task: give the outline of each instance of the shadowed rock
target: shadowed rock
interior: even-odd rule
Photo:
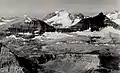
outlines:
[[[54,27],[49,25],[43,21],[38,19],[34,19],[36,18],[32,19],[32,21],[28,23],[25,23],[25,22],[21,20],[20,22],[20,19],[18,23],[16,20],[16,23],[11,23],[11,25],[8,29],[8,31],[10,31],[12,33],[16,33],[23,32],[21,33],[29,32],[34,34],[36,30],[37,32],[38,30],[38,34],[41,35],[45,32],[55,32],[55,28]]]
[[[42,69],[42,66],[40,66],[36,63],[34,63],[34,62],[30,60],[25,58],[26,57],[20,57],[15,54],[15,53],[10,50],[11,53],[14,54],[15,57],[19,64],[19,66],[23,67],[24,69],[22,70],[26,73],[38,73],[38,70],[36,69]]]
[[[54,60],[55,58],[55,56],[51,54],[44,54],[39,57],[33,57],[35,56],[31,57],[27,56],[22,57],[16,54],[18,53],[18,52],[9,48],[5,45],[1,45],[9,49],[9,53],[10,51],[14,56],[15,58],[18,62],[19,66],[23,67],[23,71],[26,73],[38,73],[40,71],[46,73],[50,73],[48,72],[53,70],[48,70],[50,69],[46,70],[47,68],[41,65],[42,64],[43,64],[51,60]],[[36,62],[37,59],[38,62]],[[54,70],[53,72],[55,72]]]
[[[0,52],[1,54],[2,43],[0,43]]]
[[[90,28],[91,28],[91,31],[99,31],[99,27],[100,28],[107,26],[104,24],[104,21],[106,16],[101,12],[102,13],[98,13],[100,14],[94,17],[85,18],[83,19],[75,25],[71,26],[70,28],[74,30],[75,32],[75,30],[78,31],[78,30],[81,31],[86,30]]]
[[[111,73],[112,72],[113,73],[116,71],[115,73],[116,73],[120,73],[118,71],[120,70],[119,66],[120,60],[120,55],[116,52],[114,50],[108,49],[101,49],[103,50],[98,50],[90,52],[88,53],[91,54],[95,54],[100,55],[98,57],[100,61],[99,65],[100,63],[100,65],[98,69],[90,70],[87,71],[87,73],[91,73],[90,71],[94,71],[92,73],[97,73],[95,72],[100,73]],[[113,70],[114,71],[113,72],[111,71]]]

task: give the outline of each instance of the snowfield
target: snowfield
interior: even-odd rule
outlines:
[[[73,37],[73,35],[70,35],[65,33],[53,32],[46,32],[41,36],[35,36],[34,40],[35,39],[60,39],[68,37]]]
[[[109,33],[113,33],[119,35],[120,37],[120,30],[114,29],[113,27],[109,26],[105,28],[100,31],[96,31],[92,32],[88,30],[84,31],[79,32],[81,31],[79,31],[71,33],[74,34],[87,36],[99,36],[104,37],[109,36]]]

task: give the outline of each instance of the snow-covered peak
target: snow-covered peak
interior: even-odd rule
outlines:
[[[27,24],[28,21],[28,23],[32,21],[31,18],[26,15],[24,15],[24,20]]]
[[[62,26],[61,27],[67,27],[67,26],[70,26],[71,23],[72,23],[72,20],[70,19],[69,14],[67,11],[61,10],[60,11],[55,11],[55,13],[56,15],[46,20],[45,22],[47,22],[47,23],[51,23],[51,25],[54,25],[54,24],[62,24]],[[52,22],[52,23],[51,23]]]
[[[68,13],[68,12],[64,10],[62,10],[54,12],[60,16],[64,16],[63,15],[67,16],[71,13]]]
[[[78,23],[76,22],[80,21],[79,15],[78,18],[75,18],[75,16],[68,12],[64,10],[59,10],[61,11],[56,11],[53,13],[51,13],[48,15],[47,16],[48,19],[44,18],[46,19],[44,20],[46,23],[50,23],[51,25],[55,26],[62,28],[66,28],[72,25]],[[77,20],[76,21],[76,19],[77,19]],[[58,26],[57,25],[58,23]],[[60,24],[62,25],[59,25]]]
[[[57,14],[65,13],[69,13],[67,11],[63,10],[58,10],[54,12]]]
[[[120,12],[118,11],[114,11],[112,12],[107,14],[106,16],[112,20],[115,20],[120,18]]]
[[[108,13],[106,16],[112,21],[118,24],[119,26],[120,24],[120,12],[118,11],[113,11],[115,12]]]

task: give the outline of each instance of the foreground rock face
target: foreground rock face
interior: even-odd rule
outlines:
[[[120,69],[119,67],[120,59],[120,55],[116,53],[109,50],[108,50],[103,53],[99,55],[100,62],[100,66],[104,67],[105,68],[111,69],[118,70]]]
[[[37,73],[41,72],[46,73],[46,72],[50,73],[48,72],[55,73],[67,73],[65,72],[74,73],[79,73],[77,72],[85,73],[83,72],[92,73],[90,72],[94,73],[97,72],[102,73],[106,73],[107,70],[107,73],[111,73],[109,72],[108,71],[112,69],[117,70],[118,70],[118,63],[113,61],[116,61],[116,59],[111,59],[111,61],[109,61],[106,57],[105,59],[103,55],[101,59],[101,55],[98,59],[98,55],[86,54],[78,55],[80,54],[65,54],[62,56],[58,56],[54,59],[50,57],[52,59],[48,60],[50,59],[45,55],[40,57],[33,57],[29,58],[29,56],[27,59],[24,57],[15,58],[17,61],[19,65],[17,66],[12,65],[8,67],[4,67],[0,70],[8,73],[10,72],[17,73],[15,72],[19,73],[23,73],[21,72],[28,73],[26,72],[33,73]],[[102,68],[103,67],[104,70],[103,70],[99,68],[100,64]],[[116,64],[117,65],[115,65],[109,62],[111,62],[112,62]],[[42,65],[42,66],[40,65],[41,63]],[[102,72],[99,71],[102,70]],[[6,69],[8,70],[3,70]],[[7,64],[6,66],[8,66]],[[47,60],[44,60],[45,59]]]
[[[17,39],[12,38],[12,39],[9,38],[8,40],[6,39],[4,40],[4,46],[3,44],[1,49],[0,64],[0,68],[2,72],[5,73],[13,72],[13,73],[17,72],[24,73],[97,73],[116,73],[114,72],[119,73],[119,49],[109,46],[102,45],[98,45],[96,46],[93,44],[78,41],[82,38],[76,39],[75,37],[74,39],[76,40],[67,39],[66,41],[62,39],[62,41],[60,38],[59,42],[64,42],[60,44],[58,42],[57,44],[55,43],[59,41],[56,38],[55,40],[51,42],[51,40],[47,41],[41,43],[40,41],[36,40],[29,40],[25,41]],[[87,36],[86,38],[84,37],[85,40],[87,40]],[[71,41],[72,43],[69,42]],[[115,71],[110,71],[113,70]],[[5,40],[7,40],[6,42]],[[117,49],[117,53],[116,51]],[[82,39],[83,41],[83,38]],[[55,41],[56,40],[58,41]]]
[[[0,58],[0,73],[24,73],[22,70],[23,68],[19,66],[17,61],[13,54],[9,52],[10,51],[6,48],[2,47],[1,49]]]
[[[83,54],[73,53],[69,54],[71,53],[66,54],[68,53],[56,54],[57,55],[49,54],[45,54],[44,52],[44,54],[40,56],[41,55],[35,56],[37,55],[33,55],[30,57],[20,57],[17,55],[11,53],[13,57],[14,57],[16,61],[13,65],[9,63],[7,63],[11,65],[8,67],[1,67],[1,71],[7,72],[7,73],[11,72],[16,73],[14,72],[20,73],[24,72],[25,73],[40,73],[38,72],[47,73],[47,72],[54,73],[80,73],[78,72],[85,73],[97,73],[95,72],[102,73],[111,73],[111,69],[116,70],[116,71],[119,70],[119,56],[118,58],[117,55],[113,55],[113,56],[111,55],[113,53],[105,55],[101,53],[101,51],[97,52],[99,51],[92,51],[94,52],[90,52],[90,54]],[[114,57],[115,56],[116,56],[115,59]],[[14,64],[17,63],[16,65]],[[3,70],[6,69],[8,70]],[[110,53],[109,51],[108,53]],[[109,58],[110,56],[110,60]],[[113,57],[113,59],[111,58]],[[7,64],[6,66],[8,66]]]

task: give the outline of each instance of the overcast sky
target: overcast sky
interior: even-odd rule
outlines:
[[[114,10],[120,10],[119,6],[120,2],[119,0],[0,0],[0,15],[6,16],[15,15],[24,15],[24,13],[28,14],[29,15],[34,15],[39,16],[43,15],[42,16],[51,12],[55,12],[53,11],[58,10],[64,9],[70,12],[74,12],[89,13],[105,12],[106,12]]]

